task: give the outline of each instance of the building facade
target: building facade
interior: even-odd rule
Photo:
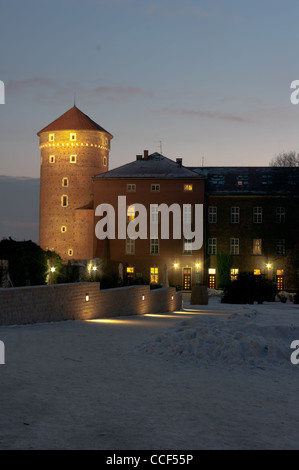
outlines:
[[[184,167],[181,159],[172,160],[158,153],[137,155],[135,161],[109,171],[110,142],[113,136],[74,106],[68,111],[39,132],[41,155],[40,204],[40,246],[58,253],[65,262],[99,258],[110,263],[116,271],[122,266],[126,278],[141,278],[152,284],[162,284],[167,278],[169,283],[189,291],[196,282],[216,288],[223,284],[223,267],[225,263],[231,279],[235,279],[240,272],[251,272],[258,277],[263,275],[277,284],[280,289],[299,289],[298,203],[299,199],[299,168],[245,167]],[[96,212],[101,204],[108,204],[114,208],[115,237],[99,239],[96,230],[104,216]],[[203,210],[203,216],[201,220],[202,244],[200,248],[193,249],[192,238],[184,233],[184,222],[188,222],[194,234],[198,229],[196,211],[200,206]],[[166,215],[160,210],[163,203],[168,209],[176,206],[177,212],[168,210],[169,231],[168,238],[162,235],[162,218]],[[127,229],[132,220],[136,225],[135,231],[144,232],[144,220],[148,236],[135,239],[128,236]],[[180,236],[174,233],[174,219],[180,215]],[[138,203],[146,209],[146,219],[142,219],[141,227]],[[149,231],[152,222],[158,224],[158,233],[153,236]],[[125,225],[125,231],[119,228],[121,220]]]

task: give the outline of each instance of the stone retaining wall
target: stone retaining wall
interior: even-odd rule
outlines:
[[[180,309],[182,304],[181,295],[173,288],[165,288],[150,290],[149,286],[132,286],[112,289],[100,290],[100,283],[75,283],[73,284],[61,284],[0,289],[0,325],[6,325],[34,323],[68,320],[84,320],[96,318],[146,314],[151,313],[170,312]]]

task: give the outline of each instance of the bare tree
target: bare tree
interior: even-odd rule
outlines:
[[[273,167],[298,167],[299,165],[299,154],[294,151],[289,151],[291,152],[284,152],[279,154],[274,158],[271,160],[269,165]]]

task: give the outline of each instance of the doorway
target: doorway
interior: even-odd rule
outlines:
[[[183,268],[183,290],[191,290],[191,268]]]

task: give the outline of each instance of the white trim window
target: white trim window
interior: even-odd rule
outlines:
[[[230,241],[230,254],[233,255],[239,255],[239,238],[231,238]]]
[[[127,239],[126,237],[126,254],[132,255],[135,254],[135,240],[128,237]]]
[[[231,207],[230,216],[230,220],[232,224],[239,224],[240,220],[240,207]]]
[[[253,222],[256,223],[262,223],[262,207],[254,207],[253,210]]]
[[[150,241],[150,254],[159,254],[159,239],[157,238],[151,238]]]
[[[209,206],[208,209],[208,223],[217,223],[217,206]]]

